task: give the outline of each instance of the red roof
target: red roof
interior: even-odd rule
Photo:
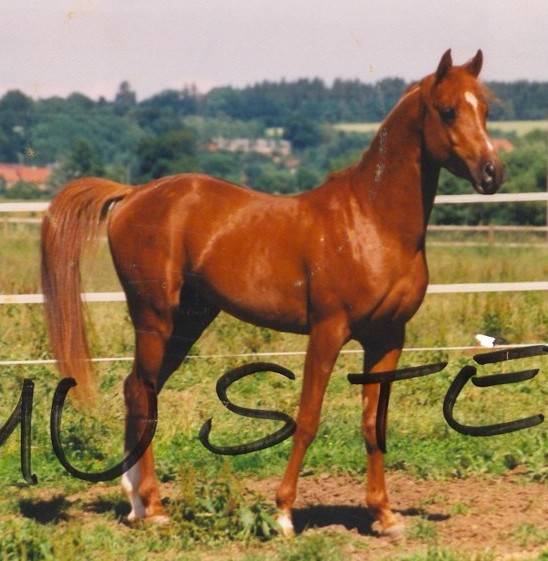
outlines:
[[[500,152],[500,151],[511,152],[514,148],[513,144],[507,139],[505,138],[494,138],[493,140],[492,138],[492,143],[497,151]]]
[[[47,167],[43,167],[27,166],[19,164],[14,164],[0,163],[0,176],[3,177],[7,184],[12,184],[21,181],[38,184],[40,185],[46,183],[51,173],[51,169]]]

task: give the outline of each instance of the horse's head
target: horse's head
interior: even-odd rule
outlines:
[[[423,132],[427,150],[432,158],[441,165],[456,175],[469,180],[477,191],[482,194],[491,194],[497,191],[503,180],[503,166],[486,131],[486,120],[488,112],[487,90],[477,80],[484,59],[481,50],[468,62],[461,66],[453,66],[450,49],[442,57],[435,73],[422,80],[420,86],[425,109],[423,125]]]

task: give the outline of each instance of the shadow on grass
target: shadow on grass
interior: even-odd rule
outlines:
[[[22,499],[19,502],[19,510],[23,516],[42,524],[57,523],[68,520],[69,516],[66,511],[71,504],[62,496],[56,496],[48,500]]]
[[[88,503],[83,507],[85,511],[97,514],[112,513],[118,518],[122,518],[128,515],[131,509],[127,501],[122,498],[115,498],[101,497]]]
[[[401,515],[406,516],[419,516],[423,519],[428,521],[437,522],[448,520],[450,517],[450,515],[441,513],[429,513],[421,508],[410,508],[398,511]]]
[[[316,506],[294,509],[293,514],[293,520],[296,534],[301,534],[306,528],[322,528],[339,525],[351,531],[355,530],[361,535],[375,536],[376,534],[372,529],[372,525],[375,520],[368,510],[364,507],[344,505],[330,505],[328,506]],[[424,519],[435,522],[447,520],[451,516],[440,513],[428,513],[420,509],[408,509],[397,511],[405,517],[420,516]]]

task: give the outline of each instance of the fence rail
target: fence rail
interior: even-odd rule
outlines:
[[[302,351],[271,351],[223,354],[213,354],[197,355],[191,354],[186,356],[184,360],[191,360],[204,359],[209,360],[213,359],[242,358],[279,357],[305,357],[306,351]],[[466,351],[471,352],[485,351],[487,347],[477,346],[456,346],[434,347],[414,347],[402,348],[403,352],[445,352]],[[0,360],[0,367],[15,366],[41,366],[52,365],[57,363],[56,359],[32,359],[28,360]],[[94,363],[129,362],[134,360],[134,356],[119,356],[115,357],[101,357],[91,358],[90,361]],[[537,345],[546,345],[542,342],[535,343],[500,345],[496,345],[491,349],[507,349],[520,348]],[[344,349],[339,353],[343,355],[354,354],[363,354],[363,349]]]
[[[548,282],[542,281],[535,282],[430,284],[427,289],[427,294],[451,294],[501,292],[548,291]],[[440,195],[435,198],[434,204],[461,204],[527,202],[548,202],[548,192],[496,194],[487,196],[478,194],[462,195]],[[428,228],[435,231],[529,231],[548,232],[548,226],[517,226],[501,225],[483,226],[433,225]],[[47,210],[50,202],[16,202],[14,203],[0,203],[0,213],[28,213],[43,212]],[[0,304],[40,304],[44,302],[43,294],[22,294],[0,295]],[[290,351],[288,352],[275,352],[243,353],[231,355],[190,355],[188,359],[243,357],[304,355],[304,351]],[[87,302],[125,302],[124,292],[92,292],[82,294],[82,298]],[[478,350],[483,347],[462,346],[460,347],[420,347],[403,349],[408,352],[431,351]],[[42,365],[55,363],[54,359],[37,359],[35,360],[1,360],[0,366],[23,365]],[[133,360],[133,357],[102,357],[91,359],[95,362],[109,362]],[[343,353],[358,353],[363,352],[358,350],[344,350]],[[507,345],[499,348],[519,347],[527,345]],[[29,222],[37,222],[37,218],[22,219]],[[8,223],[17,219],[7,219]]]
[[[548,192],[531,192],[527,193],[502,193],[490,195],[470,194],[448,195],[437,195],[433,204],[456,204],[471,203],[475,204],[480,203],[497,203],[520,202],[548,202]]]
[[[540,233],[544,232],[548,232],[548,226],[516,225],[495,225],[497,224],[489,225],[440,225],[434,224],[428,226],[428,231],[439,232],[536,232]]]
[[[487,283],[464,283],[442,284],[430,284],[427,289],[427,294],[457,294],[470,293],[503,292],[544,291],[548,291],[548,281],[534,281],[530,282],[509,282]],[[32,294],[22,294],[0,295],[0,305],[15,304],[42,304],[44,300],[43,294],[37,293]],[[90,292],[82,294],[82,299],[87,302],[99,303],[116,302],[125,302],[125,294],[122,292]]]
[[[473,194],[451,195],[437,195],[433,204],[457,204],[470,203],[474,204],[483,203],[531,202],[548,202],[548,192],[530,192],[528,193],[507,193],[488,195]],[[0,203],[0,213],[42,212],[46,211],[49,205],[49,200],[42,202],[26,202]]]
[[[438,225],[428,225],[428,230],[434,232],[485,232],[489,233],[504,232],[521,232],[548,233],[548,226],[518,225]],[[30,224],[41,224],[41,218],[35,217],[29,217],[5,218],[0,217],[0,222],[5,223]]]

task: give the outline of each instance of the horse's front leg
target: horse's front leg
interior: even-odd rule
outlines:
[[[332,369],[341,348],[348,339],[349,331],[346,316],[342,317],[330,317],[314,325],[311,329],[305,362],[303,381],[298,414],[296,423],[297,427],[293,439],[293,445],[289,461],[282,481],[278,489],[276,499],[279,511],[278,522],[285,536],[290,536],[294,534],[291,513],[296,496],[298,475],[307,449],[314,438],[318,428],[323,398]]]
[[[403,533],[404,527],[400,517],[392,512],[389,503],[385,480],[384,467],[384,456],[377,443],[376,418],[380,392],[380,384],[365,384],[362,391],[363,405],[363,417],[362,428],[366,446],[368,460],[366,502],[375,519],[372,529],[382,535],[399,535]],[[374,341],[364,342],[364,372],[369,373],[390,371],[395,370],[403,347],[404,331],[403,327],[391,331],[383,337],[376,337]],[[386,431],[386,425],[381,430]]]

